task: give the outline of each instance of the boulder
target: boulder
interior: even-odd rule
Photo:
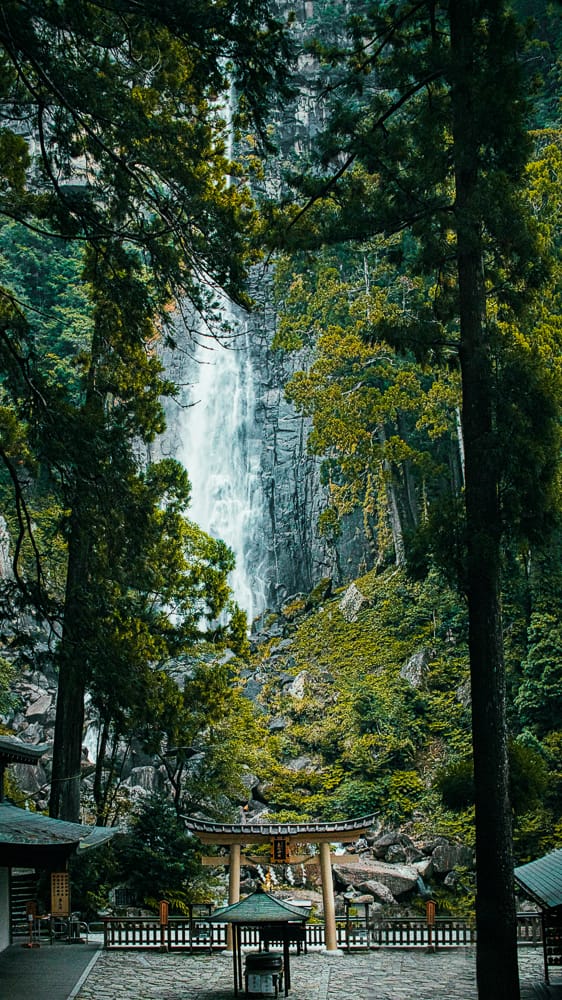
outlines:
[[[287,767],[292,770],[298,772],[308,770],[314,767],[314,762],[311,757],[305,756],[304,755],[297,758],[290,759],[287,763]]]
[[[347,622],[353,623],[357,620],[361,611],[370,604],[369,600],[359,589],[354,582],[348,588],[340,601],[339,605],[342,615]]]
[[[262,691],[263,685],[253,677],[250,677],[247,681],[243,689],[243,695],[249,700],[255,703]]]
[[[400,844],[392,844],[388,849],[385,856],[385,860],[390,863],[401,863],[407,861],[406,848]]]
[[[389,848],[396,845],[407,846],[413,845],[410,839],[396,831],[389,831],[378,836],[371,842],[371,846],[374,857],[381,859],[385,859]]]
[[[471,705],[471,686],[470,679],[467,679],[464,683],[459,686],[456,691],[456,697],[460,704],[467,710]]]
[[[43,692],[29,705],[26,711],[26,718],[40,717],[47,714],[52,705],[52,698],[50,694],[46,692]]]
[[[454,871],[450,871],[445,877],[443,881],[444,886],[450,889],[457,889],[460,879],[458,872]]]
[[[284,731],[287,727],[288,723],[287,719],[281,716],[276,716],[270,720],[268,727],[270,732],[274,733]]]
[[[259,777],[252,772],[246,771],[241,777],[241,781],[244,786],[249,792],[253,792],[254,789],[258,786],[260,781]]]
[[[474,863],[473,852],[470,848],[464,845],[456,845],[447,843],[436,846],[431,856],[434,873],[443,874],[450,872],[459,867],[472,868]]]
[[[383,885],[396,897],[402,896],[410,892],[416,887],[419,874],[415,867],[401,864],[391,864],[374,859],[370,860],[363,857],[357,864],[334,864],[333,868],[336,884],[342,885],[346,887],[351,883],[354,887],[362,887],[368,882],[377,882]]]
[[[300,699],[304,698],[307,674],[307,670],[302,670],[284,689],[284,693]]]
[[[17,784],[27,797],[32,797],[40,792],[47,782],[47,776],[43,767],[40,763],[36,765],[20,763],[12,764],[12,770]]]
[[[379,881],[369,880],[368,881],[361,883],[358,887],[361,892],[368,894],[378,902],[382,904],[396,904],[396,900],[388,886]]]
[[[291,638],[284,638],[274,646],[270,649],[270,658],[281,655],[284,652],[291,648],[294,644],[294,640]]]
[[[422,879],[430,878],[433,872],[433,863],[431,858],[425,858],[422,860],[413,862],[413,866],[418,872]]]
[[[12,564],[10,556],[10,540],[6,521],[4,517],[0,515],[0,579],[9,579],[13,576],[12,569]]]
[[[429,668],[430,651],[426,650],[421,650],[413,655],[400,670],[400,676],[415,689],[423,687]]]

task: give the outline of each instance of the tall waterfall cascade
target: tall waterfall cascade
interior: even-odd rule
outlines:
[[[311,591],[320,578],[328,576],[341,584],[365,558],[365,540],[361,526],[353,516],[343,518],[341,538],[332,543],[317,533],[318,516],[326,504],[326,486],[321,483],[320,460],[307,451],[309,419],[298,413],[285,397],[284,387],[293,372],[309,363],[305,356],[287,356],[270,348],[277,320],[270,279],[261,273],[250,280],[250,293],[259,306],[250,318],[223,299],[224,319],[233,332],[226,337],[189,333],[178,316],[176,327],[181,350],[162,359],[173,381],[182,386],[181,408],[167,409],[168,429],[161,450],[172,454],[184,464],[192,485],[192,497],[189,516],[209,534],[226,542],[235,554],[236,568],[230,580],[235,600],[246,612],[250,623],[267,608],[278,608],[289,595]],[[299,93],[293,105],[278,107],[274,118],[281,148],[287,153],[314,141],[316,107],[314,86],[308,79],[312,68],[311,57],[304,55],[299,60]],[[293,28],[305,37],[307,19],[313,15],[313,3],[304,4]],[[230,106],[221,108],[231,155]],[[277,0],[281,14],[286,14],[287,0]]]
[[[225,304],[234,333],[228,339],[205,337],[198,340],[190,367],[190,384],[187,403],[182,412],[177,429],[179,439],[178,458],[187,469],[192,487],[190,517],[211,536],[222,539],[233,551],[236,561],[230,580],[235,600],[247,614],[249,622],[266,607],[264,568],[267,560],[263,529],[264,507],[261,477],[261,442],[256,432],[254,371],[248,347],[248,331],[242,317],[237,317],[229,304]]]

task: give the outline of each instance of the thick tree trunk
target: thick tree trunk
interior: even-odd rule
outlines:
[[[516,1000],[520,996],[517,955],[516,918],[513,885],[512,837],[505,710],[505,681],[500,602],[500,515],[498,499],[499,485],[493,430],[493,369],[486,318],[486,298],[482,261],[479,177],[480,151],[476,112],[474,42],[477,5],[469,0],[452,0],[450,6],[456,197],[457,250],[463,403],[462,417],[466,468],[465,492],[468,542],[467,577],[476,815],[477,923],[477,979],[479,1000]]]
[[[69,543],[64,623],[59,658],[59,670],[49,811],[51,816],[73,822],[78,822],[80,818],[80,785],[86,675],[83,646],[87,618],[84,613],[86,586],[88,576],[89,542],[74,510]]]

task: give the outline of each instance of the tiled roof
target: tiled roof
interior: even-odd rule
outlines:
[[[51,818],[39,813],[31,812],[4,802],[0,806],[0,845],[19,845],[29,847],[66,847],[82,850],[99,845],[110,839],[119,831],[115,828],[96,827],[68,822]]]
[[[558,849],[541,858],[516,868],[514,874],[517,881],[539,905],[548,909],[555,908],[562,905],[562,849]]]
[[[39,745],[27,744],[23,742],[15,737],[4,736],[0,736],[0,763],[8,764],[13,763],[36,763],[43,754],[49,749],[49,745]]]
[[[270,894],[262,890],[258,890],[239,902],[216,911],[209,919],[214,922],[249,924],[262,924],[297,922],[305,922],[310,915],[308,909],[301,908],[277,899]]]
[[[323,839],[329,836],[337,841],[339,835],[358,834],[373,825],[376,814],[369,815],[349,820],[326,822],[288,823],[263,822],[257,823],[239,823],[231,824],[214,822],[192,817],[184,817],[184,821],[188,829],[197,834],[208,834],[217,837],[223,834],[229,837],[235,836],[241,839],[248,838],[257,838],[270,839],[274,837],[291,837],[298,841],[299,836],[305,835],[312,838],[316,835]]]

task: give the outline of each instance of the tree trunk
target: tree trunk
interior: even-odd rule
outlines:
[[[468,542],[467,586],[469,619],[469,646],[472,693],[472,727],[475,784],[477,896],[476,900],[478,997],[482,1000],[516,1000],[520,997],[518,969],[505,704],[505,679],[500,602],[500,535],[499,484],[493,432],[493,366],[486,317],[486,298],[482,259],[479,176],[480,172],[480,146],[476,113],[474,41],[477,5],[469,0],[452,0],[450,7],[454,154],[455,158],[457,253],[463,405],[462,419],[466,468],[465,494]]]
[[[406,563],[406,554],[402,522],[396,487],[391,464],[387,459],[382,459],[382,465],[388,517],[391,529],[394,548],[396,566],[403,567]],[[388,441],[385,427],[381,423],[377,429],[378,437],[382,447]]]
[[[83,613],[89,554],[89,542],[79,521],[79,516],[75,510],[72,515],[72,525],[69,543],[64,622],[59,659],[59,670],[49,811],[52,817],[78,823],[80,817],[80,783],[84,716],[85,666],[81,652],[85,622]]]

